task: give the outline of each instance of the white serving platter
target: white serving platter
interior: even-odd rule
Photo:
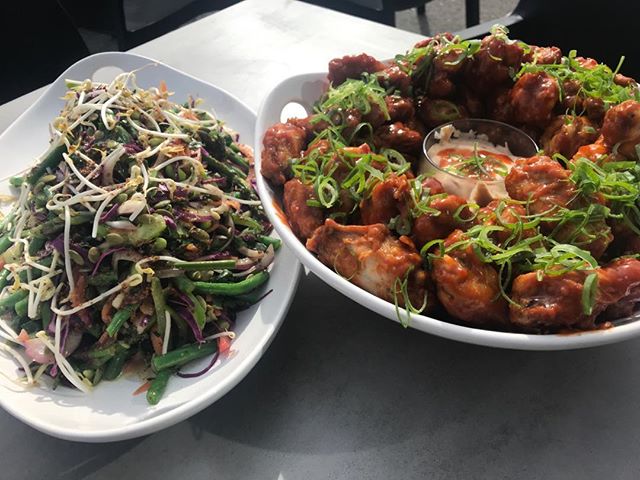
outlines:
[[[172,378],[165,395],[156,407],[148,405],[144,395],[132,396],[133,392],[144,382],[136,375],[124,376],[113,382],[101,382],[89,395],[64,387],[52,391],[44,387],[25,388],[13,382],[18,373],[16,364],[9,356],[0,355],[0,405],[14,416],[42,432],[64,439],[88,442],[116,441],[145,435],[182,421],[213,403],[243,379],[267,349],[285,316],[297,286],[301,268],[291,250],[284,246],[277,254],[266,289],[273,289],[272,293],[251,309],[239,313],[235,330],[237,335],[231,346],[232,353],[216,363],[213,369],[201,377],[188,379]],[[164,80],[177,101],[186,101],[189,95],[203,99],[203,108],[213,108],[220,119],[240,134],[240,141],[249,145],[254,143],[255,114],[239,100],[215,86],[148,58],[128,53],[101,53],[83,59],[66,70],[29,109],[22,114],[0,137],[0,178],[6,178],[29,167],[46,148],[49,140],[48,125],[59,113],[63,105],[61,98],[66,91],[64,79],[110,81],[118,73],[142,68],[137,74],[137,82],[143,89],[158,85]],[[189,366],[189,371],[198,371],[208,363],[208,358]],[[8,194],[8,185],[5,180],[0,186],[1,193]]]
[[[268,216],[283,241],[306,267],[335,289],[369,309],[394,321],[399,321],[393,304],[377,297],[355,285],[320,262],[294,235],[282,214],[280,192],[274,191],[260,172],[263,134],[270,126],[291,117],[305,117],[313,111],[313,105],[328,88],[327,72],[320,72],[297,75],[287,78],[274,88],[264,100],[258,112],[255,135],[255,154],[258,191]],[[493,347],[527,350],[563,350],[590,347],[623,341],[640,335],[640,312],[630,317],[616,321],[613,328],[565,334],[539,335],[486,330],[452,323],[423,315],[412,314],[409,326],[416,329],[442,337],[468,343]],[[403,317],[405,312],[401,309]]]

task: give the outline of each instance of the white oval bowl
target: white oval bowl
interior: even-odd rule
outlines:
[[[14,416],[42,432],[64,439],[88,442],[116,441],[145,435],[178,423],[213,403],[241,381],[265,352],[282,322],[295,292],[301,268],[291,251],[284,245],[277,254],[266,289],[274,290],[256,306],[238,314],[235,331],[237,335],[232,344],[232,354],[217,363],[207,374],[191,379],[172,377],[164,396],[157,406],[149,406],[144,395],[131,395],[144,381],[136,376],[124,376],[115,381],[100,383],[89,395],[63,386],[53,391],[43,387],[23,388],[10,381],[17,376],[16,363],[9,357],[0,354],[0,405]],[[219,117],[240,134],[240,141],[252,145],[254,141],[255,114],[243,103],[223,90],[149,58],[127,53],[104,53],[87,57],[67,69],[29,109],[22,114],[0,137],[0,178],[5,178],[27,168],[46,147],[49,140],[48,125],[59,113],[63,105],[61,98],[67,90],[64,83],[65,78],[80,80],[97,76],[99,81],[110,81],[119,70],[128,71],[148,66],[137,73],[138,84],[146,89],[164,80],[177,101],[183,102],[190,95],[204,99],[204,108],[214,108]],[[198,371],[208,363],[208,358],[188,366],[188,371]],[[0,193],[9,193],[6,180]]]
[[[276,86],[264,100],[258,112],[255,136],[255,150],[257,183],[258,191],[268,216],[283,241],[306,267],[335,289],[369,309],[394,321],[398,321],[395,306],[391,303],[381,299],[353,284],[320,262],[298,239],[278,212],[280,201],[279,194],[275,192],[261,174],[262,137],[269,126],[281,121],[281,115],[284,107],[291,103],[300,104],[307,112],[311,112],[314,104],[327,89],[326,72],[303,74],[289,77]],[[527,350],[560,350],[582,348],[619,342],[640,335],[640,314],[635,314],[631,317],[619,322],[614,328],[566,334],[556,334],[542,335],[505,332],[480,329],[452,323],[423,315],[412,314],[409,326],[416,329],[442,337],[468,343],[493,347]],[[403,318],[407,313],[401,308]]]

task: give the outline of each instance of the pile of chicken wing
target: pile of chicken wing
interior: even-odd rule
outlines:
[[[413,312],[424,312],[474,327],[541,333],[610,327],[610,321],[632,314],[640,300],[640,172],[640,94],[635,81],[598,62],[554,47],[540,47],[513,40],[498,26],[482,40],[462,40],[448,33],[425,39],[392,61],[382,62],[366,54],[336,58],[329,63],[329,89],[309,117],[272,125],[264,134],[261,173],[282,196],[282,203],[290,228],[323,263],[364,290]],[[445,191],[437,180],[417,175],[425,135],[431,129],[449,121],[465,117],[495,119],[523,129],[542,149],[537,156],[518,160],[504,179],[508,197],[480,205]]]

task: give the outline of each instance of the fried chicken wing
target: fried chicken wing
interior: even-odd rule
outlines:
[[[541,46],[530,45],[530,52],[523,56],[523,61],[530,62],[534,62],[539,65],[556,64],[561,63],[562,57],[562,52],[559,48],[554,46],[548,47],[539,47]]]
[[[392,175],[377,184],[372,190],[370,195],[361,202],[360,207],[360,212],[362,223],[366,225],[379,223],[386,224],[394,217],[406,212],[408,197],[410,189],[409,183],[405,175]]]
[[[374,133],[374,143],[377,148],[391,148],[413,156],[418,156],[422,150],[423,136],[418,132],[408,127],[401,122],[396,122],[391,124],[380,126]]]
[[[516,161],[513,167],[505,178],[505,187],[510,197],[515,200],[522,201],[528,201],[530,213],[537,214],[551,211],[558,206],[567,206],[577,194],[574,184],[569,180],[570,172],[562,167],[558,162],[546,156],[534,156],[529,158]]]
[[[408,96],[411,91],[411,77],[406,73],[397,65],[390,65],[383,70],[378,72],[378,78],[383,86],[388,89],[396,89],[402,96]]]
[[[640,141],[640,103],[633,100],[628,100],[620,104],[612,107],[606,112],[601,132],[605,143],[611,146],[618,145],[617,151],[627,158],[639,160],[635,147]]]
[[[511,123],[514,115],[510,97],[510,89],[502,88],[501,89],[497,89],[488,94],[486,101],[486,110],[488,118],[506,123]]]
[[[391,122],[411,120],[415,115],[414,101],[410,98],[392,95],[385,98],[385,101]]]
[[[321,226],[324,220],[324,216],[322,209],[308,205],[307,201],[315,198],[312,185],[307,185],[296,179],[291,179],[284,186],[283,200],[285,213],[292,230],[300,240],[305,240],[311,236],[317,227]]]
[[[343,83],[348,79],[359,79],[363,73],[372,73],[384,70],[387,66],[370,55],[363,53],[358,55],[349,55],[331,60],[328,67],[328,80],[332,83],[334,87]]]
[[[495,199],[479,210],[475,220],[475,224],[494,226],[501,226],[505,229],[496,231],[490,233],[500,245],[505,246],[508,241],[511,242],[535,236],[537,232],[534,228],[522,228],[523,223],[528,222],[526,209],[521,204],[506,200]]]
[[[582,116],[565,115],[561,115],[552,120],[545,130],[541,138],[542,147],[547,155],[551,156],[558,153],[569,159],[577,152],[580,147],[595,142],[599,135],[596,125],[587,118]]]
[[[307,133],[302,127],[288,123],[279,123],[270,127],[265,133],[263,139],[264,149],[262,153],[261,173],[276,186],[283,185],[290,176],[290,160],[294,158],[298,158],[306,147],[307,139]]]
[[[587,221],[583,226],[583,217],[578,217],[569,221],[564,220],[560,215],[563,209],[573,210],[586,208],[588,203],[598,203],[602,201],[597,197],[586,199],[579,197],[575,184],[569,180],[570,172],[562,167],[559,163],[546,156],[535,156],[530,158],[517,161],[505,179],[505,186],[510,197],[516,200],[528,202],[528,206],[530,214],[543,214],[552,220],[542,222],[541,229],[556,240],[563,243],[571,243],[591,252],[595,258],[601,257],[613,239],[610,228],[604,219],[594,214]]]
[[[554,109],[559,100],[559,89],[557,81],[549,75],[543,72],[536,73],[526,73],[519,78],[511,90],[510,95],[510,99],[513,110],[514,120],[518,123],[535,126],[545,126],[551,118]]]
[[[395,238],[385,225],[379,224],[362,226],[358,225],[341,225],[328,218],[324,225],[315,231],[314,235],[308,240],[306,245],[309,250],[317,254],[320,261],[365,290],[387,301],[394,302],[396,297],[400,305],[404,305],[401,294],[397,291],[399,281],[408,280],[407,292],[413,306],[418,307],[423,303],[426,290],[427,273],[422,267],[422,259],[409,239],[405,237]]]
[[[507,40],[498,35],[489,35],[482,39],[479,51],[475,54],[465,73],[467,84],[472,88],[481,94],[485,94],[502,85],[508,84],[511,80],[510,71],[516,71],[520,68],[524,53],[524,49],[518,43]]]
[[[567,329],[590,329],[594,327],[597,315],[612,307],[618,309],[640,302],[640,261],[633,258],[622,258],[595,270],[598,279],[595,303],[591,314],[586,314],[583,309],[582,300],[583,286],[589,271],[576,271],[554,276],[546,275],[539,279],[536,272],[527,273],[519,276],[514,280],[511,294],[514,304],[510,305],[510,322],[526,331],[546,332]]]
[[[417,247],[420,248],[430,241],[438,239],[444,239],[456,229],[465,230],[470,223],[455,218],[455,213],[466,206],[467,200],[456,195],[447,195],[434,198],[429,202],[429,207],[438,211],[438,214],[430,213],[425,213],[417,217],[414,221],[411,233],[411,237]],[[468,218],[472,214],[466,209],[460,212],[460,219]]]
[[[455,317],[476,326],[506,326],[508,311],[507,303],[500,293],[499,279],[498,274],[494,267],[487,263],[481,262],[470,245],[458,247],[438,258],[434,258],[432,273],[436,286],[438,298],[447,311]],[[445,248],[465,239],[465,235],[461,230],[456,230],[445,240]]]

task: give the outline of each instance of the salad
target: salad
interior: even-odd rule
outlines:
[[[253,158],[251,149],[238,143],[238,136],[212,113],[199,107],[201,101],[190,98],[183,104],[174,103],[165,84],[144,90],[137,85],[135,72],[126,72],[108,84],[89,81],[67,81],[66,106],[50,126],[52,140],[47,150],[27,173],[10,179],[18,198],[0,223],[0,335],[5,341],[0,348],[16,358],[27,384],[69,385],[86,393],[103,380],[116,380],[124,371],[138,370],[146,380],[136,393],[145,392],[149,404],[159,402],[172,375],[194,377],[206,373],[231,344],[236,313],[258,302],[264,294],[259,289],[269,278],[268,268],[281,241],[268,236],[271,228],[253,188]],[[195,372],[182,370],[189,362],[206,357],[210,359],[206,368]]]

